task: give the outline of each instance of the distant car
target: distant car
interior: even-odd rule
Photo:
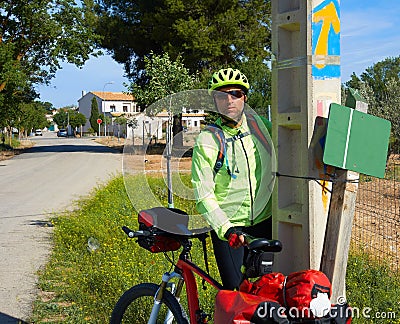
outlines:
[[[43,134],[42,135],[42,130],[40,129],[36,129],[35,132],[35,136],[42,136]]]
[[[61,129],[57,132],[57,136],[60,137],[67,137],[67,130],[65,129]]]

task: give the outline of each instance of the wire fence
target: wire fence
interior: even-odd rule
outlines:
[[[388,262],[394,270],[400,270],[400,153],[398,148],[395,152],[388,157],[385,178],[381,179],[365,176],[360,177],[352,235],[352,246],[368,253],[380,262]]]

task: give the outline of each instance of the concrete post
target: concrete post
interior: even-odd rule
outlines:
[[[272,0],[272,109],[273,139],[276,147],[279,176],[276,183],[276,189],[273,195],[273,234],[283,242],[284,250],[276,256],[275,268],[284,273],[310,268],[319,269],[329,206],[331,185],[329,181],[311,179],[328,179],[330,170],[322,163],[323,149],[323,142],[326,130],[326,122],[331,102],[340,103],[341,86],[340,73],[340,20],[338,0]]]

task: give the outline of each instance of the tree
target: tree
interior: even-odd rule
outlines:
[[[126,134],[126,132],[127,118],[123,116],[117,116],[114,121],[118,126],[118,137],[119,139],[122,134]],[[122,132],[121,130],[121,125],[123,128]]]
[[[389,120],[392,125],[392,142],[395,147],[400,141],[400,104],[399,99],[400,87],[399,83],[400,73],[400,56],[393,58],[387,58],[383,61],[379,62],[368,68],[358,77],[353,73],[351,80],[346,83],[346,87],[351,87],[359,90],[363,97],[366,98],[368,105],[368,113]]]
[[[38,0],[24,1],[19,0],[15,1],[2,1],[0,16],[1,31],[0,36],[0,93],[4,91],[7,85],[15,89],[28,84],[47,82],[60,67],[60,60],[82,66],[89,56],[94,50],[96,41],[99,41],[99,36],[95,34],[93,29],[94,19],[92,1],[88,0],[81,1],[79,5],[73,0]]]
[[[65,128],[69,125],[74,129],[81,126],[86,124],[86,119],[85,115],[82,114],[73,109],[66,107],[65,108],[58,109],[60,110],[53,116],[53,121],[61,128]]]
[[[43,106],[46,110],[46,111],[50,113],[51,112],[55,109],[52,103],[48,102],[41,102]]]
[[[254,59],[244,62],[240,63],[237,67],[248,77],[250,88],[248,95],[248,100],[247,104],[255,111],[260,115],[268,117],[268,108],[271,103],[271,71],[267,64],[263,61],[259,59]]]
[[[387,92],[387,99],[383,106],[384,118],[390,120],[392,127],[392,133],[398,144],[400,141],[400,85],[399,81],[392,77],[386,84]]]
[[[70,114],[69,119],[70,124],[74,131],[75,132],[77,128],[81,127],[81,126],[85,125],[87,120],[85,115],[75,110],[70,110]]]
[[[167,106],[159,105],[151,106],[150,105],[169,96],[185,90],[193,89],[196,79],[183,64],[181,57],[179,57],[174,61],[172,61],[167,53],[160,55],[152,53],[151,54],[150,58],[145,57],[145,71],[148,82],[145,86],[141,86],[136,83],[132,83],[129,88],[129,90],[135,97],[139,104],[150,106],[146,111],[150,114],[154,115],[159,112],[163,108],[169,108],[166,102]],[[183,136],[175,137],[178,134],[182,132],[181,119],[181,111],[177,112],[170,112],[174,114],[173,131],[176,145],[181,146],[183,145]]]
[[[114,59],[118,62],[125,64],[125,69],[128,75],[136,82],[144,77],[142,73],[145,65],[145,59],[151,51],[159,55],[166,51],[173,60],[181,55],[182,61],[192,74],[197,71],[214,69],[224,65],[255,58],[265,59],[269,58],[270,42],[270,1],[260,0],[225,0],[219,1],[201,0],[197,1],[187,0],[138,0],[134,1],[118,0],[97,0],[97,11],[99,16],[97,31],[103,36],[101,45],[112,53]]]
[[[377,102],[385,102],[388,98],[389,95],[387,87],[388,82],[391,80],[399,81],[400,73],[400,56],[393,58],[389,57],[382,61],[377,63],[372,66],[367,68],[361,75],[361,80],[369,85],[373,91]]]
[[[23,113],[20,108],[22,104],[32,103],[36,97],[33,87],[28,83],[23,84],[16,86],[15,80],[11,80],[7,86],[0,94],[0,128],[7,128],[11,132],[12,127],[19,128],[18,122],[23,117]]]
[[[91,114],[89,120],[90,124],[92,129],[97,131],[99,128],[98,124],[97,123],[97,118],[98,120],[100,116],[98,107],[98,103],[95,97],[93,97],[91,101]],[[100,134],[101,133],[97,134],[100,135]]]
[[[67,111],[63,109],[60,109],[53,117],[53,121],[57,124],[59,128],[66,128],[68,124],[69,120],[69,116]]]
[[[20,104],[19,109],[20,115],[16,124],[15,125],[19,128],[21,132],[30,132],[36,129],[41,129],[45,127],[49,126],[49,122],[47,121],[46,116],[47,111],[43,103],[36,101],[32,102]]]

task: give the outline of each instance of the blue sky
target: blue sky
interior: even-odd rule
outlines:
[[[400,34],[397,29],[400,24],[400,0],[340,0],[341,20],[341,72],[342,82],[346,82],[354,71],[358,76],[372,65],[388,57],[395,57],[400,55]],[[41,96],[39,100],[51,102],[56,108],[72,105],[77,106],[78,99],[81,97],[82,91],[125,91],[126,89],[123,84],[129,82],[124,76],[123,66],[116,63],[110,56],[106,55],[98,58],[91,58],[81,70],[70,64],[63,65],[63,69],[59,70],[49,86],[36,87]]]

